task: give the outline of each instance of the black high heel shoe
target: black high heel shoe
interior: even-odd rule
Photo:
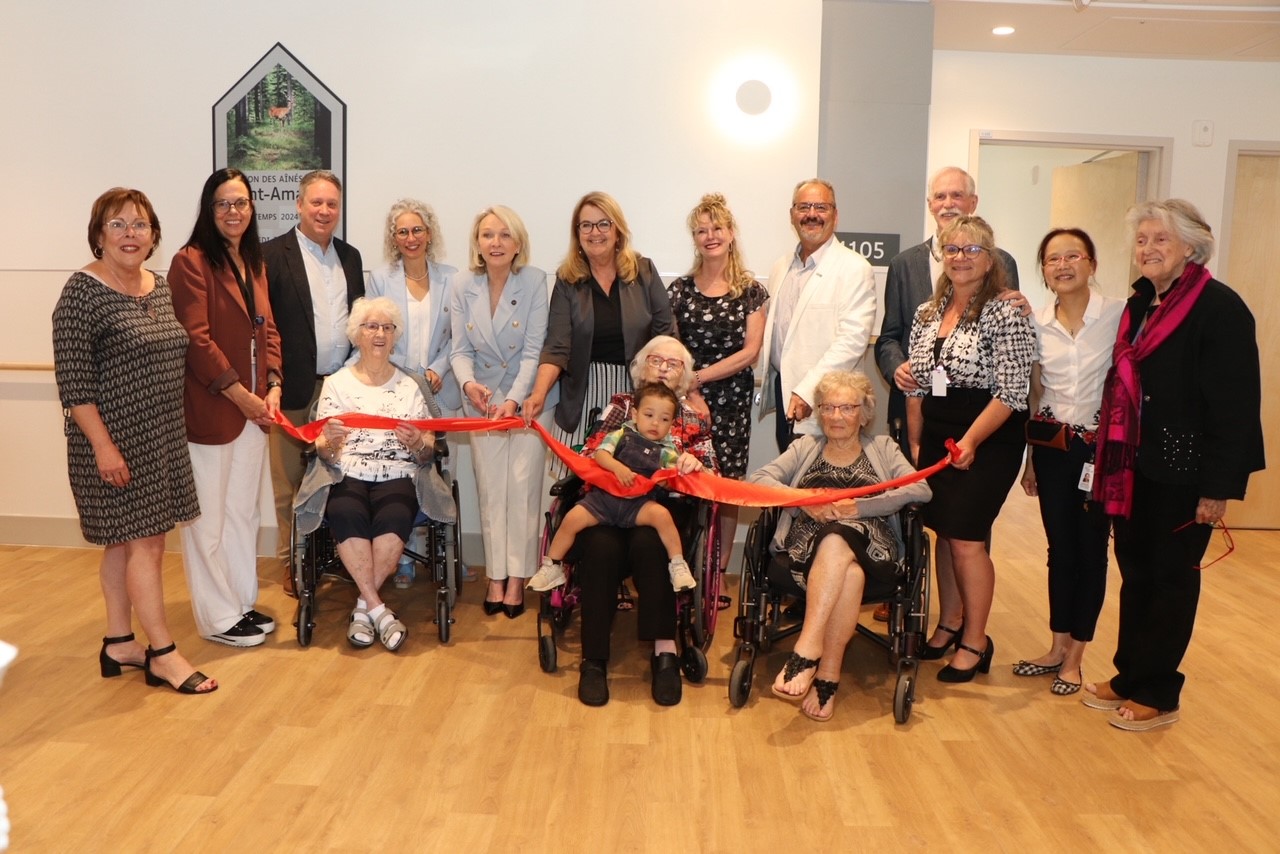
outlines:
[[[971,681],[977,673],[988,673],[991,666],[994,650],[994,643],[990,636],[986,636],[986,649],[981,651],[958,641],[956,645],[958,650],[965,650],[979,656],[979,661],[973,667],[966,669],[956,668],[949,664],[938,672],[937,677],[939,681],[950,683],[962,683]]]
[[[504,605],[500,600],[495,602],[487,600],[483,600],[483,610],[486,615],[491,616],[495,615],[503,611]]]
[[[940,624],[936,626],[935,631],[945,632],[951,635],[951,640],[939,647],[931,646],[926,642],[921,648],[917,657],[922,660],[938,660],[945,656],[948,650],[954,646],[958,646],[964,629],[963,622],[959,628],[953,628]]]
[[[146,684],[152,687],[167,686],[180,693],[193,695],[200,694],[208,694],[217,690],[217,686],[207,691],[198,691],[197,687],[210,679],[198,670],[194,672],[179,686],[175,686],[163,678],[154,674],[151,669],[151,661],[156,658],[162,657],[175,651],[177,646],[174,642],[167,646],[158,650],[147,647],[144,668]]]
[[[100,661],[101,677],[106,678],[122,676],[122,667],[129,667],[143,669],[145,664],[117,660],[108,655],[107,650],[108,646],[127,642],[135,640],[135,635],[131,633],[124,636],[103,638],[103,644],[100,654]]]

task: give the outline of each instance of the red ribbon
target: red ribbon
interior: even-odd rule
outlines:
[[[845,499],[855,499],[924,480],[949,465],[960,454],[953,441],[946,440],[950,455],[933,465],[908,475],[865,487],[846,489],[803,489],[781,486],[767,486],[723,478],[706,472],[680,474],[674,469],[661,469],[649,478],[638,474],[630,487],[624,487],[613,474],[600,467],[594,460],[575,452],[557,440],[537,422],[526,423],[519,417],[495,419],[473,418],[448,418],[411,420],[353,413],[330,416],[296,428],[277,410],[275,422],[286,432],[303,442],[314,442],[330,418],[339,420],[347,428],[394,429],[398,424],[408,423],[423,431],[442,432],[477,432],[529,428],[536,431],[551,450],[571,472],[587,483],[619,497],[641,497],[658,485],[692,496],[726,504],[749,507],[794,507],[819,505]]]

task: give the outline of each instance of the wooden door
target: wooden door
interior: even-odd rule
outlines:
[[[1054,168],[1053,173],[1051,208],[1051,226],[1056,227],[1078,227],[1087,232],[1096,244],[1098,265],[1097,278],[1104,295],[1127,299],[1131,283],[1138,277],[1132,265],[1132,246],[1125,229],[1124,216],[1129,207],[1137,201],[1141,175],[1145,174],[1145,152],[1130,151],[1076,165]]]

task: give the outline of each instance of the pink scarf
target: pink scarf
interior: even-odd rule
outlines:
[[[1139,363],[1158,348],[1180,325],[1190,312],[1212,275],[1200,264],[1188,261],[1179,280],[1172,286],[1140,332],[1136,343],[1130,344],[1132,313],[1126,309],[1122,316],[1113,353],[1113,363],[1105,382],[1098,435],[1093,496],[1108,514],[1129,518],[1131,511],[1136,459],[1140,435],[1140,403],[1142,396]]]

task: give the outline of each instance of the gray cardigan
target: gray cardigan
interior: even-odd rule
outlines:
[[[823,436],[802,436],[777,458],[748,477],[748,482],[774,486],[797,486],[802,476],[819,457],[827,441]],[[924,480],[858,499],[858,518],[894,515],[907,504],[928,502],[933,495],[930,488]],[[887,436],[870,436],[864,433],[861,438],[863,450],[872,467],[883,481],[905,476],[916,471],[906,459],[897,443]],[[792,523],[803,508],[781,508],[778,524],[771,545],[773,552],[780,552]],[[895,523],[890,526],[901,540],[901,526]]]

